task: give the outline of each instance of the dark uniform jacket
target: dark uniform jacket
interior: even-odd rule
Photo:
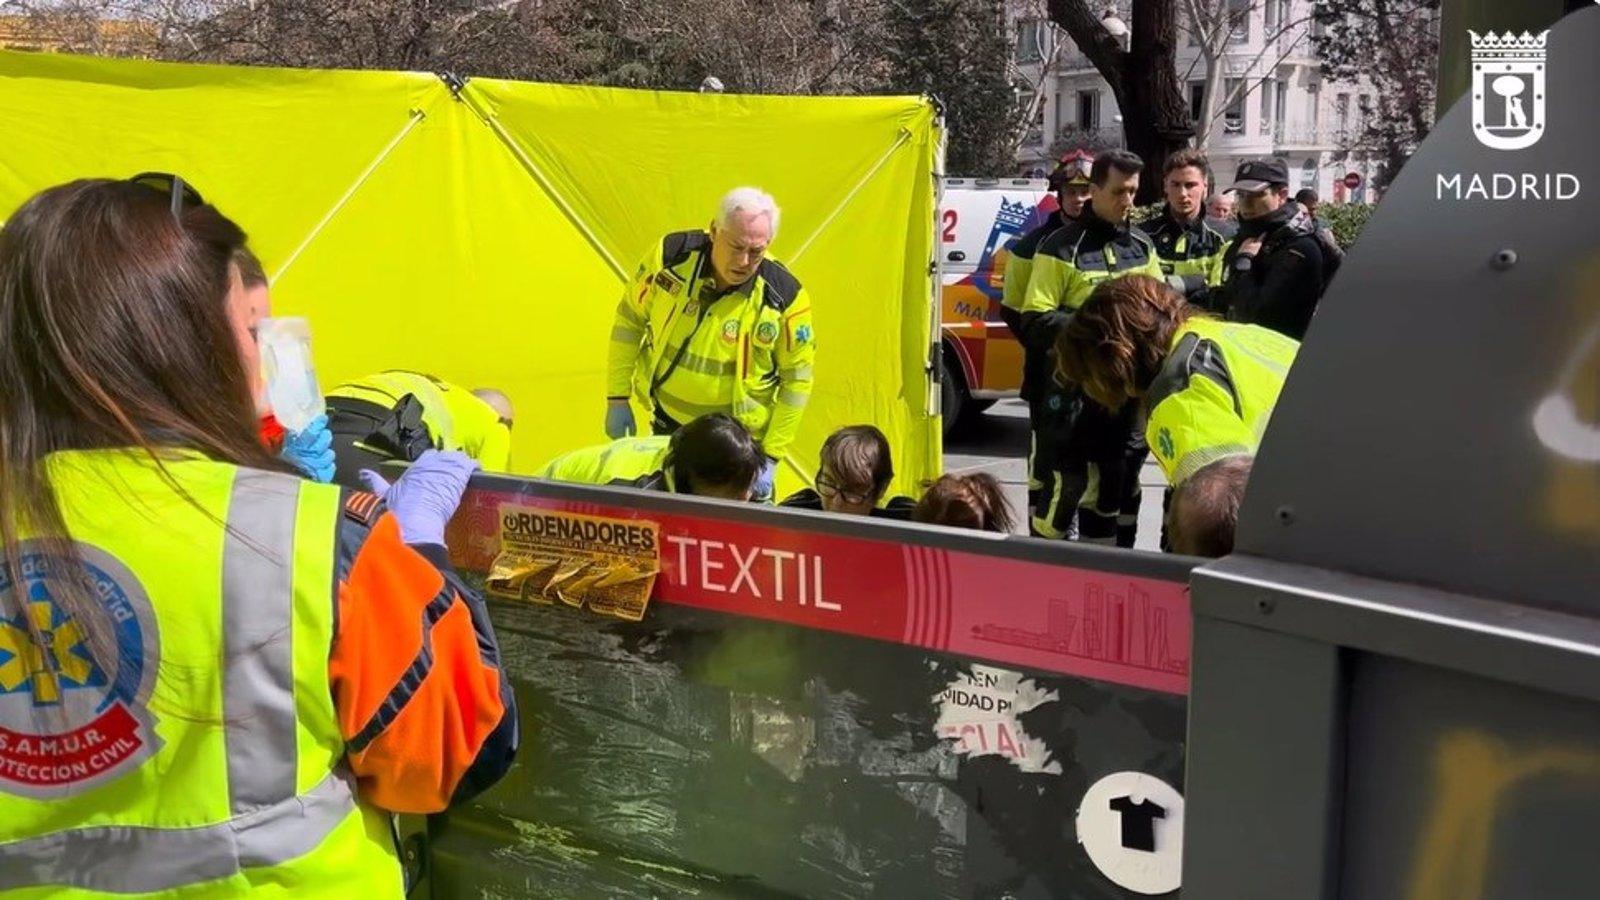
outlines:
[[[1266,217],[1244,220],[1224,259],[1225,282],[1213,292],[1214,307],[1224,312],[1229,320],[1261,325],[1298,340],[1303,339],[1324,286],[1324,255],[1311,218],[1300,204],[1290,202]],[[1257,236],[1263,237],[1262,247],[1253,258],[1239,258],[1240,243]]]
[[[1029,349],[1022,337],[1022,313],[1019,308],[1003,305],[1000,310],[1002,318],[1010,329],[1012,334],[1024,346],[1024,368],[1020,394],[1022,399],[1031,402],[1039,398],[1050,384],[1050,361],[1047,355],[1041,355]],[[1011,257],[1031,262],[1043,240],[1069,222],[1058,208],[1044,223],[1026,233],[1009,250]],[[1013,286],[1019,295],[1026,292],[1027,284]],[[1008,269],[1008,292],[1014,288],[1010,283]],[[1024,271],[1031,273],[1031,264]]]

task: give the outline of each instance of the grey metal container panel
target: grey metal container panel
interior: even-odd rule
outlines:
[[[1551,30],[1548,47],[1546,132],[1523,150],[1491,150],[1473,137],[1471,96],[1456,104],[1405,168],[1324,298],[1260,452],[1241,517],[1238,554],[1196,570],[1192,585],[1195,631],[1191,700],[1185,890],[1191,899],[1573,898],[1597,896],[1591,846],[1600,807],[1600,466],[1593,460],[1600,429],[1600,230],[1592,221],[1600,186],[1600,10],[1586,4]],[[1441,198],[1453,178],[1570,173],[1582,182],[1579,200]],[[1534,417],[1553,396],[1565,398],[1576,417],[1557,437]],[[1517,9],[1493,27],[1537,30]]]
[[[1548,130],[1532,148],[1509,152],[1485,147],[1472,136],[1470,96],[1455,106],[1405,167],[1323,299],[1263,443],[1241,517],[1238,549],[1245,553],[1559,609],[1600,611],[1600,524],[1584,515],[1569,517],[1562,504],[1597,490],[1600,467],[1566,459],[1540,442],[1533,425],[1536,409],[1553,394],[1568,393],[1581,405],[1596,403],[1599,346],[1585,344],[1600,326],[1600,233],[1593,210],[1600,199],[1600,7],[1570,15],[1548,38]],[[1579,199],[1502,201],[1437,199],[1438,177],[1570,173],[1581,179]],[[1497,253],[1510,250],[1518,261],[1502,271],[1492,264]]]

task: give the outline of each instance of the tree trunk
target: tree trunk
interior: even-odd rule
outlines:
[[[1132,43],[1124,63],[1124,83],[1133,114],[1127,106],[1123,107],[1124,129],[1129,149],[1145,160],[1146,174],[1142,180],[1137,201],[1142,204],[1155,202],[1162,196],[1160,174],[1166,157],[1174,151],[1188,147],[1193,131],[1183,90],[1178,82],[1176,64],[1177,18],[1174,0],[1134,0],[1132,8]]]
[[[1142,158],[1147,166],[1136,201],[1144,205],[1160,199],[1160,171],[1167,155],[1187,146],[1193,133],[1185,98],[1178,82],[1176,66],[1176,0],[1133,0],[1131,19],[1131,46],[1123,52],[1084,0],[1048,0],[1051,19],[1064,28],[1108,83],[1121,111],[1125,141],[1129,150]]]

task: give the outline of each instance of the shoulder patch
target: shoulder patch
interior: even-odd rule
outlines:
[[[757,273],[765,285],[763,302],[781,313],[787,310],[797,297],[801,289],[801,283],[782,264],[774,260],[766,259],[760,265]]]
[[[345,518],[369,528],[375,525],[383,509],[382,501],[377,495],[366,491],[346,490],[343,505],[343,511]]]
[[[709,237],[706,232],[696,230],[671,233],[664,237],[662,243],[662,265],[670,267],[682,263],[695,253],[709,245]]]

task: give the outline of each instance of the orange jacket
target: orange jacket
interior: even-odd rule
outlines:
[[[385,810],[404,813],[435,813],[490,786],[508,770],[518,744],[517,715],[510,684],[501,671],[498,646],[483,600],[453,573],[442,545],[405,545],[397,522],[372,493],[347,491],[337,541],[335,638],[330,659],[330,684],[347,755],[364,799]]]

